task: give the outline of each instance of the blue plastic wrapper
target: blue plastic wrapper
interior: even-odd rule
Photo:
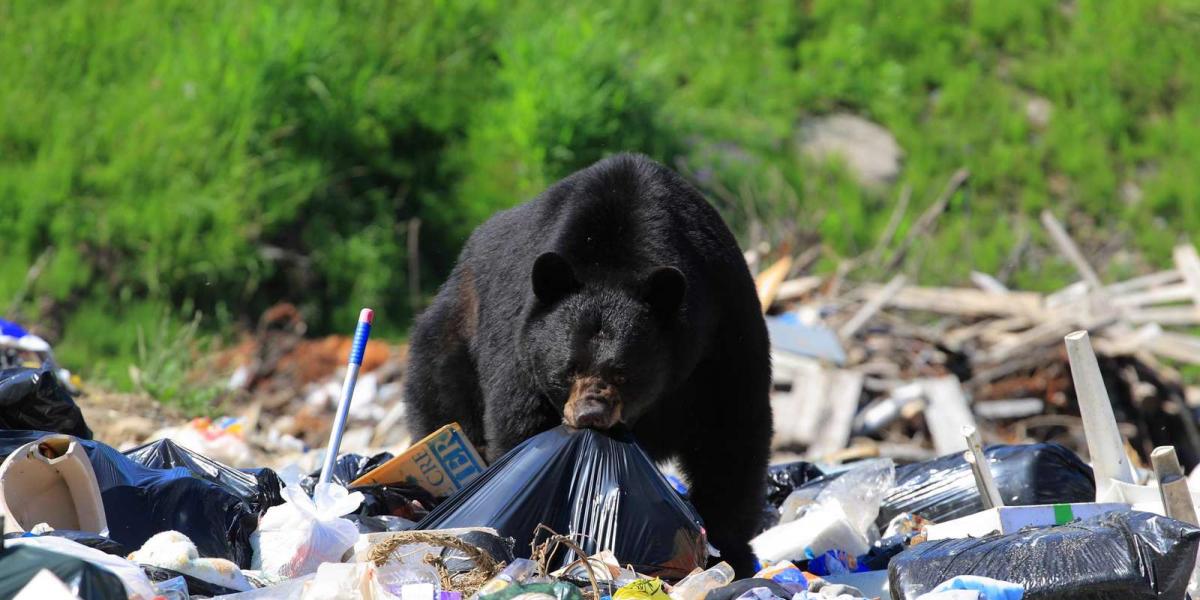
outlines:
[[[109,446],[91,440],[80,440],[96,475],[112,539],[130,548],[140,548],[152,535],[169,530],[179,531],[191,539],[202,556],[223,558],[233,561],[243,568],[249,568],[252,550],[248,538],[257,527],[259,515],[236,490],[197,475],[185,468],[155,469],[143,466]],[[20,446],[50,434],[38,431],[0,431],[0,460]]]
[[[1177,600],[1185,597],[1187,584],[1200,546],[1200,528],[1175,520],[1145,512],[1119,511],[1055,527],[1031,528],[1013,534],[927,542],[914,546],[893,558],[889,567],[890,590],[894,600],[908,600],[932,591],[945,581],[960,575],[972,575],[1018,584],[1025,588],[1024,600]]]
[[[589,555],[607,549],[613,551],[622,565],[632,565],[640,574],[678,580],[707,561],[707,541],[699,514],[672,487],[651,460],[626,431],[600,432],[559,427],[530,438],[499,459],[483,474],[441,504],[418,524],[418,529],[443,529],[478,526],[495,528],[502,537],[514,537],[517,557],[529,558],[536,528],[542,523],[561,535],[573,534],[574,541]],[[572,552],[565,550],[554,556],[551,571],[576,560]]]

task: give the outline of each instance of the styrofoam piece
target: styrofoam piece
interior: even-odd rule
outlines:
[[[809,511],[799,519],[773,527],[755,537],[751,542],[755,555],[761,560],[768,561],[788,560],[802,558],[806,549],[811,549],[814,555],[818,555],[830,550],[842,550],[854,555],[865,554],[869,549],[869,544],[862,534],[858,533],[844,515],[840,514],[833,510],[818,507]]]
[[[1120,433],[1095,355],[1087,331],[1075,331],[1064,338],[1090,456],[1097,484],[1097,502],[1100,500],[1109,481],[1117,481],[1131,484],[1135,483],[1133,468],[1125,451],[1124,440]]]
[[[1065,504],[1001,507],[990,509],[943,523],[929,525],[926,529],[927,539],[931,541],[945,539],[980,537],[996,532],[1003,534],[1014,533],[1027,526],[1049,526],[1061,524],[1077,519],[1083,519],[1109,512],[1130,510],[1130,505],[1119,503],[1073,503]]]
[[[56,529],[84,531],[107,535],[108,531],[104,507],[95,473],[85,450],[73,437],[65,435],[51,435],[18,447],[0,466],[0,509],[4,517],[4,533],[24,532],[43,522]]]

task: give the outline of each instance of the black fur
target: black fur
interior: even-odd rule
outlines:
[[[770,370],[768,337],[753,281],[733,236],[717,213],[694,188],[670,170],[643,156],[618,154],[561,180],[531,202],[495,215],[473,233],[431,307],[418,318],[413,332],[406,395],[413,435],[422,436],[451,421],[459,422],[470,439],[492,460],[525,439],[561,423],[563,407],[576,375],[596,375],[613,384],[624,400],[623,415],[644,448],[657,460],[676,457],[691,485],[691,500],[705,520],[710,540],[743,577],[751,574],[752,558],[748,544],[759,523],[772,428],[769,400]]]

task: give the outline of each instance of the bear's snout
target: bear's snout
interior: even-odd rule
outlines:
[[[581,428],[608,429],[621,422],[622,402],[617,388],[601,378],[592,376],[576,377],[572,386],[570,395],[564,408],[564,422],[572,427]]]

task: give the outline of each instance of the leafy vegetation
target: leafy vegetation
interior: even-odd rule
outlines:
[[[63,362],[127,388],[139,332],[186,328],[199,310],[208,332],[221,332],[283,299],[301,305],[314,332],[348,330],[360,305],[376,306],[384,335],[402,336],[415,308],[409,291],[410,258],[419,264],[421,292],[427,295],[449,268],[466,234],[489,214],[534,195],[546,184],[613,151],[639,150],[694,174],[746,242],[757,226],[774,242],[815,235],[826,245],[824,268],[872,249],[903,186],[911,186],[913,201],[898,231],[903,234],[959,167],[970,168],[971,180],[903,267],[927,283],[961,281],[971,268],[998,272],[1024,237],[1043,244],[1036,212],[1049,207],[1095,248],[1120,240],[1146,257],[1116,255],[1105,268],[1111,277],[1165,261],[1172,245],[1200,226],[1200,6],[1192,0],[871,1],[843,0],[728,2],[713,0],[533,2],[523,1],[186,2],[179,0],[20,0],[0,4],[0,242],[0,302],[18,295],[39,256],[45,264],[17,304],[18,317],[58,333]],[[886,126],[906,152],[900,178],[888,189],[861,188],[840,164],[815,164],[803,159],[794,142],[801,118],[833,112],[852,112]],[[1015,285],[1046,290],[1073,277],[1069,266],[1051,258],[1028,260],[1010,275]],[[1044,125],[1026,115],[1031,99],[1051,107]],[[419,229],[419,256],[409,257],[407,235]]]

